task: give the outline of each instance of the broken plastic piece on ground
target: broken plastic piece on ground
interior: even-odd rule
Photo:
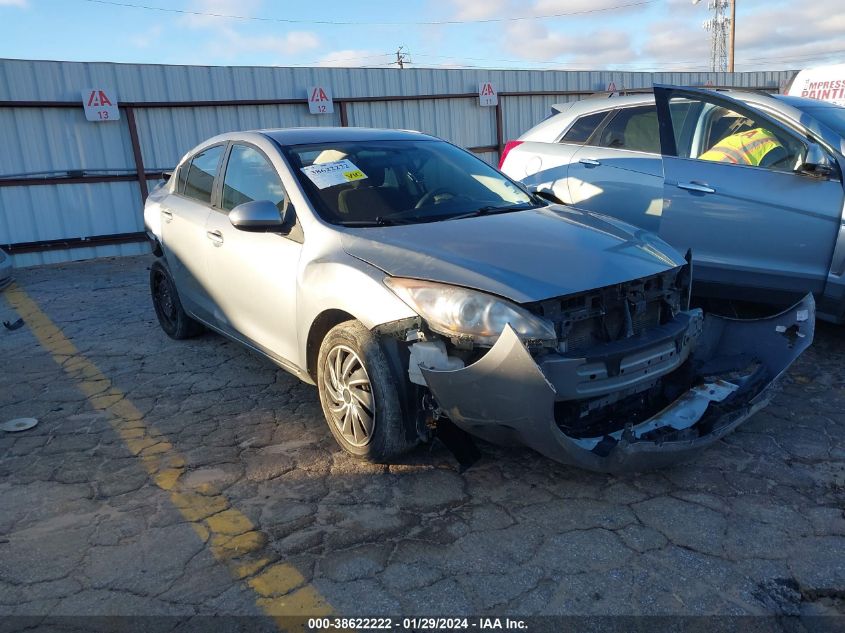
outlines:
[[[8,432],[15,432],[24,431],[33,428],[38,424],[38,420],[35,418],[16,418],[18,419],[13,419],[0,424],[0,430]]]
[[[2,321],[5,328],[11,331],[16,330],[20,328],[24,325],[24,321],[21,317],[11,324],[9,321]]]

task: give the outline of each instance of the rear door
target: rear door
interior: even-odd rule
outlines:
[[[584,114],[575,119],[557,140],[550,142],[526,141],[510,153],[503,170],[512,177],[522,181],[527,185],[542,191],[550,191],[560,200],[565,203],[572,203],[567,180],[569,170],[575,154],[602,124],[613,109]]]
[[[658,231],[663,200],[663,175],[657,114],[654,104],[621,107],[612,113],[575,154],[571,162],[567,177],[569,200],[574,206],[610,215],[652,231]]]
[[[840,221],[844,193],[840,177],[820,180],[795,171],[805,155],[808,141],[768,116],[726,96],[708,90],[655,88],[664,154],[664,203],[659,235],[680,250],[692,249],[695,262],[696,293],[736,295],[736,288],[758,290],[760,294],[742,295],[754,300],[777,299],[781,295],[823,291]],[[779,147],[766,154],[757,165],[716,161],[719,152],[708,152],[727,137],[763,128],[776,138]]]
[[[203,149],[181,165],[178,171],[175,191],[164,200],[161,206],[163,247],[168,265],[175,282],[183,307],[190,313],[208,322],[212,312],[211,298],[204,278],[205,255],[208,247],[205,225],[210,212],[214,182],[224,151],[225,143]]]

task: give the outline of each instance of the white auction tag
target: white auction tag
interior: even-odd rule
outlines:
[[[320,189],[322,189],[359,180],[365,179],[368,177],[348,159],[316,164],[301,168],[301,171]]]

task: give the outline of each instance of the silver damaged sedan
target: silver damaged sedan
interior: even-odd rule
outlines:
[[[449,444],[468,433],[497,443],[526,445],[553,459],[597,471],[643,470],[685,459],[733,430],[767,403],[774,381],[813,340],[815,309],[811,295],[776,317],[743,321],[708,315],[688,306],[692,263],[658,238],[615,219],[545,202],[473,155],[437,138],[414,132],[352,128],[305,128],[230,133],[214,137],[188,152],[167,182],[148,197],[144,219],[157,256],[149,274],[153,303],[162,329],[175,340],[193,336],[208,328],[236,340],[317,387],[329,429],[343,449],[361,458],[384,463],[437,435]]]

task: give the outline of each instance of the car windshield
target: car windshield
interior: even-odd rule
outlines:
[[[845,137],[845,108],[833,106],[807,106],[801,105],[799,108],[841,136]]]
[[[348,226],[369,226],[431,222],[492,213],[501,213],[539,207],[546,203],[528,194],[513,182],[483,161],[447,142],[422,139],[418,140],[352,141],[289,146],[282,148],[292,168],[316,210],[326,222]]]

